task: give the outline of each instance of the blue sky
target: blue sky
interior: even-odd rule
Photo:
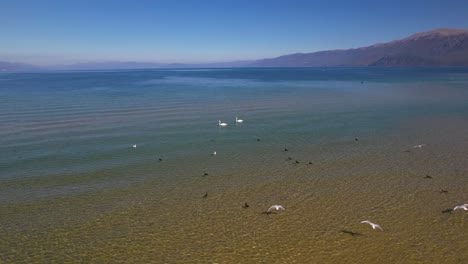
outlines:
[[[402,38],[414,33],[443,27],[468,29],[468,0],[439,1],[423,0],[389,1],[366,0],[344,1],[328,0],[324,1],[264,0],[194,0],[150,1],[64,0],[0,0],[0,60],[5,60],[41,64],[48,64],[111,60],[157,62],[189,62],[193,63],[257,59],[299,52],[312,52],[322,50],[352,48]]]

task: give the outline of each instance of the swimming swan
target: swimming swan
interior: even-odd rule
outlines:
[[[227,123],[222,123],[221,120],[218,120],[218,126],[224,127],[228,125]]]

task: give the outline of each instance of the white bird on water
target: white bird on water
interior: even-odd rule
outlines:
[[[212,156],[216,156],[217,154],[217,152],[215,150],[212,154]]]
[[[218,120],[218,126],[223,127],[227,126],[229,124],[225,123],[222,123],[221,120]]]
[[[464,205],[455,206],[453,210],[462,209],[466,210],[467,212],[468,210],[468,204],[462,204]]]
[[[366,223],[372,226],[373,229],[376,229],[377,228],[381,230],[382,232],[383,230],[380,225],[373,223],[367,220],[364,221],[360,222],[362,223]]]
[[[238,116],[236,116],[236,123],[243,123],[243,120],[242,119],[238,119]]]
[[[425,144],[419,144],[421,145],[416,145],[411,148],[421,148],[425,146]]]
[[[136,148],[138,146],[135,144],[134,143],[133,148]]]
[[[281,205],[272,205],[267,211],[269,212],[273,210],[279,210],[277,211],[281,210],[285,210],[285,208]]]

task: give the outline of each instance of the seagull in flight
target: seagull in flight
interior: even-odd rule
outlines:
[[[468,210],[468,204],[462,204],[464,205],[455,206],[453,210],[462,209],[466,210],[467,212]]]
[[[277,211],[281,210],[285,210],[285,208],[281,205],[273,205],[266,211],[269,212],[273,210],[279,210]]]
[[[373,229],[376,229],[377,228],[381,230],[382,232],[383,230],[380,225],[373,223],[367,220],[364,221],[360,222],[362,223],[366,223],[372,226]]]

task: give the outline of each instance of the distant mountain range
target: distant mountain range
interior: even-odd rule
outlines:
[[[0,72],[13,71],[32,71],[39,70],[39,67],[33,65],[21,63],[8,62],[4,61],[0,61]]]
[[[310,53],[301,53],[286,55],[275,58],[259,60],[249,66],[262,67],[323,67],[346,66],[468,66],[468,30],[450,29],[437,29],[427,32],[417,33],[406,38],[386,43],[376,44],[371,46],[353,49],[341,50],[333,50]]]
[[[286,55],[278,57],[253,61],[242,61],[215,63],[193,64],[184,64],[174,63],[170,64],[156,63],[111,61],[107,62],[94,62],[64,65],[46,66],[40,66],[18,63],[0,61],[0,71],[70,70],[93,70],[116,69],[139,69],[162,68],[209,68],[232,67],[330,67],[345,66],[349,67],[358,66],[431,66],[468,66],[468,30],[456,29],[438,29],[415,34],[406,38],[359,48],[342,50],[332,50],[309,53],[299,53]]]
[[[112,70],[135,69],[173,68],[219,68],[242,67],[246,67],[254,61],[237,61],[229,62],[209,63],[193,64],[173,63],[167,64],[161,63],[139,62],[112,61],[100,62],[93,62],[70,64],[43,66],[38,66],[29,64],[0,61],[0,72],[36,71],[61,70]]]
[[[66,65],[60,65],[50,66],[46,69],[53,70],[88,70],[125,69],[140,69],[163,68],[210,68],[233,67],[238,67],[245,66],[253,61],[244,61],[228,62],[216,63],[194,64],[170,63],[171,64],[158,63],[136,62],[129,62],[111,61],[106,62],[96,62],[82,63]]]

